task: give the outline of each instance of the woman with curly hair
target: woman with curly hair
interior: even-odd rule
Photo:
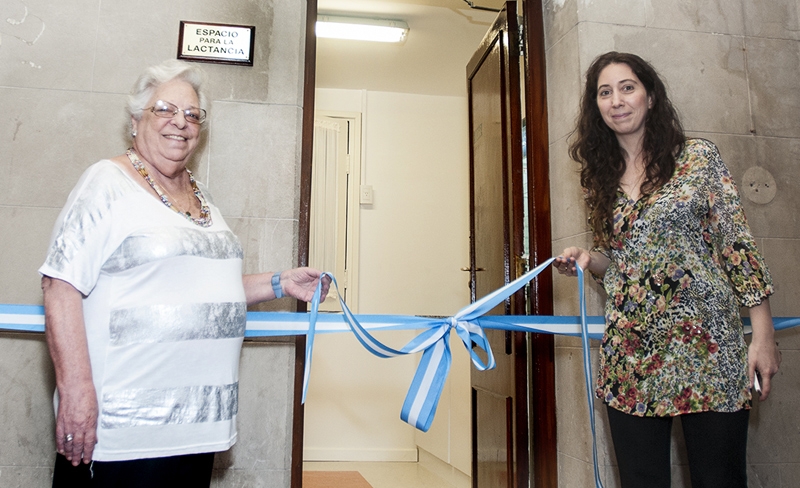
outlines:
[[[679,118],[655,69],[648,63],[634,54],[610,52],[597,57],[588,70],[575,136],[570,148],[570,156],[580,164],[594,246],[591,250],[569,246],[556,261],[559,273],[575,277],[577,266],[589,271],[602,284],[608,296],[605,309],[606,326],[601,345],[596,395],[607,404],[608,418],[623,487],[670,487],[670,434],[673,417],[681,416],[693,487],[746,487],[746,444],[752,386],[765,401],[780,363],[768,299],[773,292],[772,280],[749,229],[734,182],[715,145],[704,139],[686,139]],[[753,329],[751,345],[745,343],[739,307],[748,307]]]

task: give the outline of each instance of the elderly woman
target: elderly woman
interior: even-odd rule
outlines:
[[[99,161],[87,169],[73,190],[56,223],[46,261],[41,268],[46,320],[46,336],[56,375],[56,462],[53,486],[209,486],[214,453],[230,448],[236,440],[239,355],[245,329],[247,305],[285,296],[310,301],[321,274],[309,268],[242,276],[242,249],[203,185],[196,181],[187,167],[197,147],[209,106],[202,89],[203,73],[198,67],[174,60],[147,69],[136,83],[128,102],[133,143],[125,154]]]

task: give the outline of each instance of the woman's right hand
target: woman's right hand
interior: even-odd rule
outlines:
[[[577,270],[576,266],[580,266],[584,270],[588,270],[593,263],[592,253],[582,248],[576,247],[567,247],[555,260],[555,267],[560,274],[568,276],[577,276]]]
[[[70,387],[59,388],[58,393],[59,401],[56,422],[56,450],[75,466],[82,462],[87,463],[91,461],[95,445],[97,441],[97,429],[98,407],[94,385],[90,380]]]
[[[56,451],[63,455],[76,466],[82,462],[90,463],[97,438],[96,430],[98,414],[96,393],[93,381],[83,317],[82,294],[70,284],[61,280],[45,276],[42,279],[42,285],[45,313],[45,334],[56,375],[56,385],[59,397],[58,411],[56,417]]]

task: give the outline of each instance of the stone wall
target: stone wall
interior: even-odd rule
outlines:
[[[708,138],[717,144],[740,189],[751,228],[774,276],[777,291],[771,301],[774,316],[799,316],[800,306],[795,298],[800,282],[795,270],[800,269],[800,222],[796,216],[800,203],[800,181],[797,177],[800,153],[799,95],[796,86],[800,73],[800,4],[795,0],[617,0],[548,0],[544,2],[548,80],[553,247],[555,253],[570,245],[589,245],[591,238],[585,224],[587,215],[581,195],[576,164],[569,159],[567,138],[574,125],[585,71],[597,55],[610,50],[634,52],[649,60],[663,76],[689,135]],[[784,360],[769,400],[762,404],[756,401],[751,415],[748,451],[749,486],[782,487],[796,486],[800,470],[800,414],[795,407],[800,393],[800,329],[777,333]],[[591,486],[591,448],[578,340],[561,337],[556,341],[560,487]],[[607,488],[619,485],[604,409],[599,401],[595,407],[603,482]],[[555,276],[557,314],[576,314],[574,282]],[[689,486],[687,460],[680,436],[673,436],[673,487]],[[765,172],[773,176],[777,190],[773,199],[762,199],[754,191],[752,175]],[[590,314],[602,315],[604,292],[592,282],[589,302]]]
[[[213,64],[202,64],[209,76],[209,92],[213,100],[207,133],[191,169],[206,185],[245,249],[245,272],[285,269],[293,265],[297,255],[298,195],[306,2],[286,0],[229,0],[106,2],[95,0],[0,0],[0,150],[0,249],[0,303],[42,304],[37,268],[42,264],[51,228],[73,185],[86,167],[99,159],[122,154],[129,144],[125,97],[143,68],[176,57],[180,20],[256,26],[254,67]],[[239,441],[231,451],[217,457],[214,486],[289,486],[294,354],[294,342],[246,344],[241,361]],[[54,378],[44,339],[38,335],[0,334],[0,487],[49,487],[54,455],[52,397]],[[292,302],[284,298],[272,306],[289,310]]]

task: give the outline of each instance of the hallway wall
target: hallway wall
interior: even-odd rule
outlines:
[[[591,238],[585,225],[587,215],[580,191],[577,165],[567,157],[568,136],[574,125],[585,71],[597,55],[610,50],[635,52],[651,62],[667,82],[671,99],[677,106],[688,134],[716,142],[740,189],[751,228],[766,258],[776,284],[776,294],[770,299],[774,316],[800,316],[800,305],[795,297],[800,285],[796,272],[800,267],[800,223],[796,214],[800,204],[800,181],[796,177],[800,152],[800,95],[795,87],[800,74],[800,4],[795,0],[756,1],[748,0],[625,0],[621,1],[545,0],[545,11],[553,245],[555,254],[570,245],[589,245]],[[769,400],[761,405],[757,400],[751,413],[748,452],[749,485],[776,488],[795,486],[800,475],[800,413],[795,407],[800,399],[800,328],[776,333],[784,359]],[[559,485],[565,487],[592,485],[591,450],[579,342],[570,338],[556,338],[558,423]],[[596,406],[601,469],[606,487],[619,486],[604,410],[599,401]],[[766,170],[774,177],[778,192],[772,201],[762,204],[747,198],[750,181],[744,175],[757,166]],[[575,284],[555,274],[557,314],[577,314]],[[688,486],[688,471],[683,443],[673,438],[673,487]],[[601,316],[604,293],[590,279],[589,312]]]
[[[180,20],[256,25],[254,67],[202,64],[209,77],[209,92],[214,103],[209,111],[209,129],[192,168],[200,181],[205,182],[229,225],[244,243],[246,272],[286,269],[294,264],[297,255],[298,195],[306,2],[290,0],[229,0],[106,2],[98,0],[0,0],[0,107],[0,170],[0,303],[41,304],[38,269],[43,260],[52,226],[70,191],[85,168],[101,158],[119,155],[128,147],[129,122],[125,113],[126,95],[143,68],[176,56]],[[293,339],[246,344],[240,369],[239,440],[232,450],[217,457],[213,486],[288,486],[290,473],[294,355]],[[40,335],[0,334],[0,487],[49,487],[54,457],[52,395],[55,383],[44,340]],[[293,301],[283,298],[272,308],[293,309]]]
[[[468,274],[459,269],[469,261],[468,194],[468,153],[466,99],[462,97],[322,88],[317,88],[316,110],[362,113],[363,133],[362,182],[374,187],[374,205],[360,205],[358,313],[448,316],[469,303]],[[306,406],[305,460],[416,461],[417,445],[453,467],[447,475],[462,480],[470,474],[470,366],[467,352],[455,335],[452,339],[453,365],[429,433],[421,433],[399,419],[400,410],[420,356],[380,359],[370,354],[349,334],[319,336],[315,346],[315,362]],[[380,339],[399,349],[417,334],[410,331],[381,332]]]

